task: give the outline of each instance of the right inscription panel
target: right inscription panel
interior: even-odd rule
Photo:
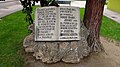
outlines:
[[[60,7],[59,10],[59,40],[80,40],[80,33],[79,35],[80,29],[80,11],[79,13],[80,9],[77,7],[72,8],[74,7]]]

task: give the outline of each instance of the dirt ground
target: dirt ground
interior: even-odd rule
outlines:
[[[40,60],[36,61],[38,60],[33,60],[35,59],[31,56],[27,56],[26,58],[27,62],[26,62],[28,65],[28,67],[120,67],[120,43],[117,42],[113,40],[101,37],[101,43],[102,43],[105,50],[105,52],[102,52],[98,54],[93,54],[87,57],[80,61],[82,62],[75,64],[67,64],[63,62],[59,62],[54,64],[48,64],[42,63]]]

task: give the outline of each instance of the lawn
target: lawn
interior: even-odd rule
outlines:
[[[120,42],[120,23],[119,23],[108,18],[104,16],[103,16],[102,20],[103,18],[102,23],[101,30],[100,34],[105,37],[112,38],[110,39],[115,39],[115,40]]]
[[[22,44],[24,39],[29,33],[29,32],[27,28],[28,24],[24,19],[24,17],[27,15],[21,12],[23,11],[19,11],[15,13],[14,13],[3,18],[2,19],[1,21],[0,19],[0,67],[22,67],[24,63],[23,57],[22,53],[23,55],[23,49]]]
[[[19,12],[17,12],[8,16],[7,16],[3,18],[2,19],[0,22],[0,67],[22,67],[23,63],[24,63],[23,58],[21,51],[22,51],[22,44],[23,40],[28,34],[27,25],[29,25],[25,22],[23,17],[25,17],[25,14],[22,14],[20,10]]]
[[[23,40],[29,33],[28,28],[27,30],[28,23],[24,21],[25,14],[24,14],[20,11],[17,12],[3,18],[2,19],[1,21],[0,19],[0,67],[22,67],[24,65],[24,61],[23,56],[24,58],[23,48],[22,46]],[[120,41],[120,24],[119,24],[116,22],[106,17],[103,17],[102,25],[100,34],[105,37],[108,37],[114,39],[118,41]],[[83,17],[84,13],[84,9],[79,10],[81,11],[80,14],[81,12],[81,17]]]
[[[24,20],[24,19],[26,15],[25,13],[22,13],[22,11],[18,11],[18,12],[11,14],[3,18],[0,18],[3,20],[0,20],[0,67],[23,67],[24,63],[24,54],[23,56],[24,52],[24,49],[22,45],[23,45],[23,41],[25,37],[29,34],[30,34],[30,31],[28,31],[28,25],[29,23]],[[37,7],[33,7],[33,11],[35,8]],[[35,13],[34,10],[33,13]],[[31,15],[34,16],[34,14]]]

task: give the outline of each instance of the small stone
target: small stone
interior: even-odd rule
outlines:
[[[76,41],[72,42],[71,43],[71,47],[74,49],[78,47],[78,42]]]
[[[60,44],[60,49],[66,49],[68,43],[66,42],[62,42],[64,43]]]
[[[73,51],[69,54],[63,58],[62,57],[62,61],[69,63],[76,63],[80,62],[80,58],[78,56],[78,52],[75,50]]]
[[[34,42],[33,34],[31,34],[27,36],[24,40],[23,45],[25,48],[30,46],[33,45],[34,47],[34,43],[33,40]]]
[[[25,51],[28,52],[34,52],[33,47],[28,47],[30,48],[25,48]]]

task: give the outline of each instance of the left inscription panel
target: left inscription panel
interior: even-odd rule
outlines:
[[[46,7],[42,8],[38,8],[36,9],[35,20],[35,41],[52,41],[57,39],[57,33],[56,35],[57,27],[57,8],[53,7]]]

